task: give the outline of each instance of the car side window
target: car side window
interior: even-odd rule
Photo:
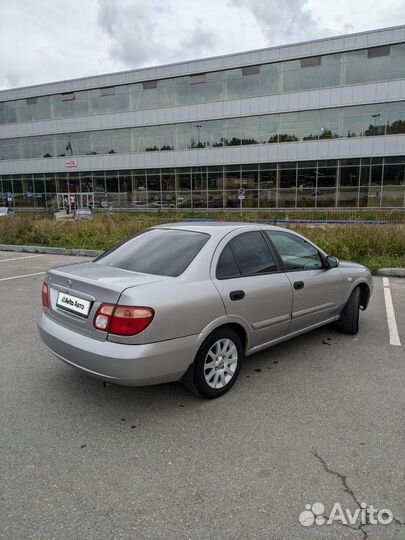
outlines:
[[[275,231],[265,231],[275,246],[282,260],[286,270],[306,270],[319,269],[323,268],[323,262],[317,249],[303,239],[294,235],[288,233]]]
[[[228,268],[228,275],[221,277],[238,277],[235,275],[231,275],[231,269],[235,269],[234,261],[238,270],[238,275],[247,276],[277,272],[278,270],[277,266],[269,247],[267,243],[259,231],[253,231],[240,234],[232,239],[222,253],[218,262],[217,273],[218,279],[224,272],[223,268]]]
[[[240,272],[233,253],[228,243],[228,245],[224,249],[221,254],[217,264],[216,275],[217,279],[228,279],[236,277],[240,277]]]

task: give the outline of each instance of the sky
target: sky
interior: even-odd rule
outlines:
[[[137,68],[267,47],[390,26],[405,24],[405,0],[163,0],[0,0],[0,89],[5,89]]]

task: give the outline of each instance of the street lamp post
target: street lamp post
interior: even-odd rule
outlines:
[[[374,113],[376,114],[372,114],[371,116],[374,120],[374,134],[376,134],[377,129],[376,131],[377,124],[376,126],[377,119],[381,117],[381,113]]]
[[[199,124],[194,126],[197,128],[197,133],[198,133],[197,137],[198,143],[198,147],[200,147],[200,128],[203,126]]]

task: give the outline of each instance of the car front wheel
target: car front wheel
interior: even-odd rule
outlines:
[[[360,288],[356,287],[353,291],[340,316],[338,323],[338,325],[342,332],[349,334],[357,334],[359,330],[359,323],[360,301]]]
[[[196,395],[210,399],[218,397],[227,392],[233,385],[239,375],[243,353],[241,341],[237,333],[230,328],[225,327],[214,331],[204,342],[201,346],[196,356],[194,363],[190,368],[185,377],[184,381],[188,389],[192,391]]]

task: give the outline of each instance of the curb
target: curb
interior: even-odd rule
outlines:
[[[25,253],[53,254],[59,255],[95,257],[103,253],[104,252],[99,250],[79,249],[68,249],[56,247],[29,246],[0,244],[0,251],[7,251]]]
[[[405,268],[382,268],[377,271],[377,275],[379,276],[388,277],[392,277],[405,278]]]

